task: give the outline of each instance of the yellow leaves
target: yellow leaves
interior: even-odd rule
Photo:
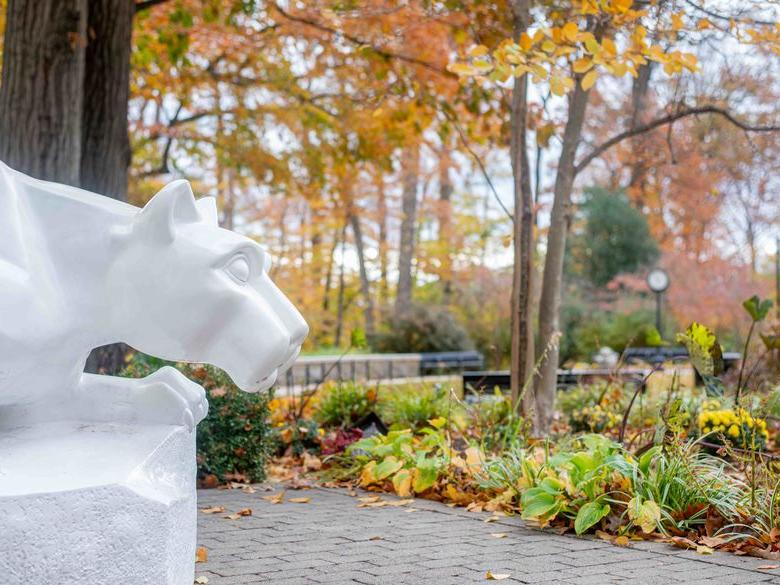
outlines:
[[[557,96],[563,96],[569,90],[574,86],[574,80],[569,77],[558,76],[554,76],[549,80],[551,92]]]
[[[684,24],[682,16],[682,12],[678,13],[675,13],[671,15],[672,30],[676,32],[683,28]]]
[[[215,506],[211,507],[205,508],[200,509],[201,513],[207,514],[211,514],[222,513],[225,511],[224,507],[220,506]]]
[[[507,537],[508,535],[508,533],[490,533],[491,537],[498,539],[502,539]]]
[[[649,533],[653,532],[660,521],[661,517],[661,511],[659,506],[653,501],[649,500],[642,502],[640,498],[634,497],[628,504],[628,517],[637,524],[645,533]]]
[[[615,11],[621,13],[625,13],[630,10],[634,0],[613,0],[612,5]]]
[[[297,497],[295,498],[290,498],[288,501],[292,503],[308,503],[312,500],[308,497]]]
[[[581,84],[582,88],[586,91],[590,89],[595,83],[599,75],[597,70],[593,69],[583,76],[581,80]]]
[[[712,23],[706,18],[701,18],[697,23],[697,29],[701,31],[710,29],[712,27]]]
[[[488,54],[488,48],[483,45],[477,45],[473,47],[468,51],[468,57],[482,57]]]
[[[561,29],[561,35],[564,41],[570,42],[572,43],[576,41],[579,30],[577,24],[573,22],[567,22]]]
[[[199,547],[196,549],[195,562],[198,563],[206,563],[208,559],[208,550],[204,547]]]
[[[520,37],[519,42],[519,46],[526,52],[530,50],[534,44],[534,42],[530,36],[525,32],[523,32]]]
[[[547,148],[549,144],[552,137],[555,133],[555,124],[550,122],[536,129],[536,139],[537,145],[543,148]]]
[[[575,73],[584,73],[593,67],[593,63],[592,59],[587,58],[583,57],[583,58],[578,59],[573,63],[572,67]]]
[[[467,63],[462,63],[458,62],[456,63],[452,63],[447,66],[447,70],[459,76],[471,76],[476,73],[476,69]]]
[[[488,580],[503,580],[507,579],[512,576],[510,574],[492,573],[489,569],[486,573],[485,579]]]
[[[360,477],[360,486],[365,487],[377,481],[374,473],[376,466],[376,461],[371,461],[362,469]]]
[[[406,469],[400,469],[395,475],[392,480],[395,492],[400,497],[405,498],[413,495],[411,490],[412,482],[412,475],[410,470]]]

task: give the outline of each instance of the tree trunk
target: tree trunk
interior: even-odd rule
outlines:
[[[451,201],[454,188],[450,172],[452,165],[451,153],[445,144],[442,149],[439,159],[439,190],[438,225],[439,255],[441,261],[440,274],[440,279],[442,286],[444,301],[446,305],[450,304],[452,293],[452,206]]]
[[[571,218],[571,196],[575,174],[574,170],[576,153],[580,139],[590,91],[582,90],[579,75],[576,80],[576,85],[569,99],[567,123],[565,128],[554,188],[554,199],[549,229],[540,303],[539,323],[541,347],[548,352],[541,366],[541,378],[536,386],[537,432],[547,433],[553,418],[559,356],[558,343],[551,343],[559,328],[563,278],[563,268],[567,234]]]
[[[78,186],[80,175],[81,131],[85,53],[84,47],[87,40],[87,0],[8,0],[2,74],[0,84],[0,160],[18,170],[37,178]]]
[[[82,122],[82,136],[80,170],[80,187],[123,201],[127,201],[128,173],[130,161],[130,147],[127,127],[132,29],[135,6],[131,0],[89,0],[85,73],[83,85],[84,106]]]
[[[414,255],[416,225],[417,215],[417,186],[418,188],[420,154],[418,144],[407,148],[403,151],[401,170],[403,177],[402,200],[402,218],[400,230],[400,243],[398,268],[399,274],[395,305],[395,316],[402,316],[410,311],[412,298],[412,263]]]
[[[389,294],[388,273],[389,269],[388,250],[387,218],[388,214],[384,182],[383,176],[380,171],[377,171],[375,180],[377,192],[378,204],[378,220],[379,224],[378,235],[378,249],[380,268],[380,284],[379,288],[380,300],[380,306],[384,307],[388,302]]]
[[[356,214],[351,213],[349,219],[355,240],[355,244],[358,258],[359,268],[361,293],[364,299],[364,310],[365,330],[366,336],[369,340],[374,338],[375,333],[374,310],[373,300],[371,295],[370,286],[365,258],[364,243],[359,219]]]
[[[533,368],[534,353],[532,289],[534,240],[533,236],[534,220],[534,205],[530,179],[530,168],[527,151],[527,101],[528,79],[526,74],[515,79],[512,97],[511,114],[511,157],[513,176],[514,206],[513,231],[513,272],[511,306],[511,356],[510,373],[512,402],[516,405],[524,385]],[[530,7],[528,0],[513,0],[512,7],[514,18],[514,34],[517,39],[527,28]],[[523,411],[529,415],[534,402],[532,391],[523,396]]]
[[[343,320],[345,308],[345,268],[344,264],[345,246],[346,232],[347,224],[345,221],[341,234],[341,251],[339,269],[339,282],[337,302],[337,315],[334,346],[340,347],[343,328]]]
[[[83,88],[84,105],[81,126],[80,187],[122,201],[127,201],[128,175],[131,154],[127,127],[132,36],[132,28],[135,6],[131,0],[89,0]],[[125,344],[120,343],[96,348],[90,355],[85,369],[90,372],[117,374],[124,366],[128,349]]]

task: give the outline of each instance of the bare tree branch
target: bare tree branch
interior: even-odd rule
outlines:
[[[315,20],[301,16],[291,14],[287,12],[277,4],[274,4],[274,8],[286,19],[292,21],[302,23],[327,33],[341,37],[356,45],[370,47],[373,52],[387,59],[393,59],[420,66],[447,77],[458,78],[457,75],[430,62],[406,55],[392,52],[377,46],[367,40],[326,25]]]
[[[514,222],[514,216],[507,208],[501,199],[489,175],[483,162],[478,154],[473,149],[469,143],[461,127],[455,118],[445,111],[444,114],[447,118],[454,126],[459,136],[461,142],[466,149],[473,158],[479,167],[481,172],[492,192],[497,202],[508,218]]]
[[[575,174],[579,174],[583,170],[595,159],[617,144],[628,138],[645,133],[683,118],[703,114],[714,114],[722,117],[735,126],[747,132],[769,132],[780,131],[780,125],[761,126],[750,124],[740,120],[725,109],[714,105],[706,105],[697,107],[686,108],[644,124],[617,134],[591,150],[575,167]]]

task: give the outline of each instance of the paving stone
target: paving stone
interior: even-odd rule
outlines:
[[[261,497],[271,492],[259,490],[253,495],[234,490],[199,491],[199,507],[219,505],[231,511],[248,507],[253,509],[253,516],[230,522],[218,514],[198,514],[198,545],[208,548],[209,562],[196,564],[197,574],[207,576],[211,585],[279,584],[344,585],[464,585],[484,582],[486,570],[512,575],[502,583],[558,585],[620,584],[663,585],[707,583],[716,585],[765,583],[780,585],[780,575],[758,569],[768,561],[719,553],[704,556],[656,543],[637,543],[628,548],[618,548],[597,539],[561,535],[526,526],[517,517],[506,517],[496,522],[484,523],[489,514],[471,513],[434,502],[417,501],[411,514],[406,506],[357,509],[358,500],[342,490],[313,489],[306,492],[310,504],[272,504]],[[498,532],[507,533],[507,538],[497,539],[490,535]]]

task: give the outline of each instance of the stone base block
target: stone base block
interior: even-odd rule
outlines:
[[[195,435],[181,427],[161,425],[141,426],[101,423],[55,422],[32,426],[0,429],[0,574],[5,585],[189,585],[193,584],[196,535]]]

